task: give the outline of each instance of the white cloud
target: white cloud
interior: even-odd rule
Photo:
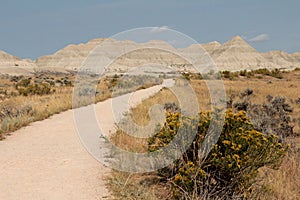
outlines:
[[[168,30],[170,28],[167,26],[162,26],[158,27],[153,27],[151,31],[151,32],[156,33]]]
[[[255,42],[253,43],[260,42],[264,42],[270,40],[270,36],[267,34],[261,34],[259,35],[258,35],[248,40],[250,42]]]

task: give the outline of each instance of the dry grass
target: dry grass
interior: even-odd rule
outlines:
[[[8,133],[16,130],[31,123],[31,122],[44,119],[52,115],[71,108],[72,104],[71,103],[71,88],[64,88],[54,95],[34,96],[27,97],[21,96],[14,97],[6,100],[0,104],[1,110],[3,110],[4,105],[8,110],[19,109],[19,115],[10,117],[8,116],[1,120],[1,130],[2,134]],[[27,107],[31,110],[28,112],[23,112],[22,109]]]
[[[267,76],[247,78],[245,77],[241,77],[236,80],[224,80],[224,83],[227,96],[233,95],[238,96],[240,93],[248,88],[252,89],[254,93],[253,103],[261,104],[266,101],[266,96],[270,95],[275,96],[282,96],[286,97],[288,102],[295,109],[291,116],[295,119],[300,116],[300,105],[294,101],[300,97],[300,70],[282,74],[284,79],[278,79]],[[300,162],[299,153],[289,153],[279,170],[261,169],[261,175],[264,179],[258,183],[260,184],[264,184],[264,187],[256,188],[259,195],[252,198],[255,199],[300,199],[300,194],[299,190],[300,186]],[[150,121],[148,113],[150,107],[155,104],[163,104],[169,102],[177,102],[175,97],[169,90],[162,90],[160,93],[146,100],[142,104],[131,110],[131,115],[138,125],[146,125]],[[120,132],[111,139],[114,143],[122,148],[135,152],[146,152],[146,139],[142,140],[131,137],[122,132]],[[198,98],[198,102],[201,110],[206,110],[211,109],[210,96],[204,80],[191,80],[190,83],[194,89]],[[127,194],[126,199],[144,199],[134,195],[130,196],[131,187],[135,188],[139,188],[140,181],[133,181],[137,179],[142,180],[148,176],[141,174],[129,179],[132,185],[127,192],[126,181],[119,181],[119,185],[113,184],[110,185],[115,192],[116,198],[120,197],[118,188],[123,188],[122,194]],[[143,185],[143,192],[147,195],[153,195],[153,185]],[[120,180],[123,176],[127,177],[130,176],[126,173],[119,172],[114,174],[111,180]],[[299,124],[295,120],[295,130],[300,132]],[[292,141],[300,144],[300,140],[292,138]],[[170,198],[170,192],[165,192],[165,197]],[[161,196],[157,196],[153,199],[164,199]],[[168,189],[167,185],[163,186],[166,190]]]
[[[251,78],[241,77],[238,79],[233,81],[224,79],[224,84],[226,92],[227,98],[231,95],[237,96],[248,88],[252,89],[254,91],[254,95],[252,99],[253,103],[261,104],[266,101],[266,97],[269,95],[274,96],[281,96],[286,97],[288,103],[292,106],[294,110],[291,115],[296,121],[300,114],[300,104],[295,102],[300,96],[300,71],[292,71],[294,72],[284,73],[283,75],[283,79],[277,79],[272,77],[266,76],[260,79],[256,78]],[[192,80],[191,83],[192,87],[195,89],[198,99],[199,104],[205,109],[202,110],[210,109],[210,105],[207,99],[209,98],[209,93],[205,85],[206,85],[204,80]],[[297,120],[295,123],[295,131],[300,132],[300,128]]]
[[[266,101],[266,97],[269,95],[274,96],[283,96],[287,98],[288,103],[292,106],[294,110],[291,116],[295,119],[300,116],[300,105],[295,102],[296,99],[300,98],[300,71],[295,71],[283,74],[284,79],[278,79],[271,77],[266,76],[261,79],[241,77],[240,79],[232,81],[224,79],[224,84],[227,98],[231,95],[237,96],[248,88],[252,89],[254,91],[254,95],[252,99],[254,104],[255,103],[261,104]],[[174,94],[169,90],[165,89],[156,95],[146,100],[135,108],[131,110],[130,114],[137,124],[142,125],[148,124],[150,119],[148,114],[149,108],[155,104],[162,104],[169,102],[174,102],[178,103]],[[210,110],[212,105],[211,104],[209,91],[204,80],[191,80],[190,83],[196,94],[200,110]],[[295,130],[300,132],[299,126],[296,121],[295,126]]]
[[[264,168],[260,171],[261,179],[254,188],[260,192],[257,192],[253,199],[262,199],[266,200],[270,199],[275,200],[279,199],[282,200],[293,200],[300,199],[300,189],[299,191],[300,185],[300,150],[294,151],[289,152],[288,156],[286,156],[281,166],[278,170],[271,170],[267,168]]]
[[[266,183],[270,186],[273,193],[273,199],[300,199],[300,189],[299,191],[300,185],[300,153],[299,152],[295,153],[292,153],[288,156],[287,156],[282,165],[279,171],[271,171],[269,175],[268,175],[266,179]]]
[[[148,114],[146,114],[153,105],[158,104],[162,104],[172,101],[176,102],[176,98],[174,94],[167,89],[162,89],[161,92],[148,99],[144,100],[142,104],[140,104],[136,107],[132,108],[130,112],[130,115],[136,124],[143,126],[147,125],[149,122],[150,118]],[[118,130],[112,137],[112,143],[113,143],[117,146],[125,150],[126,150],[139,153],[146,152],[147,150],[147,139],[137,138],[129,135],[120,130]]]
[[[112,142],[114,144],[120,148],[131,152],[142,153],[147,152],[147,142],[145,139],[139,138],[134,137],[127,134],[120,130],[119,130],[111,137],[113,137]]]
[[[159,199],[162,200],[166,200],[171,198],[169,191],[171,186],[162,183],[160,179],[156,175],[152,174],[142,174],[144,175],[118,172],[113,172],[110,177],[107,178],[108,185],[111,189],[111,191],[115,198],[113,199],[120,200],[136,199],[143,200],[155,200]]]
[[[0,100],[0,139],[4,139],[6,135],[14,131],[35,121],[39,121],[72,108],[72,104],[73,86],[51,86],[52,93],[44,95],[33,95],[23,96],[19,94],[15,87],[16,83],[10,80],[11,77],[6,77],[1,79],[0,80],[0,89],[3,93]],[[136,85],[129,85],[129,84],[122,88],[118,89],[118,94],[114,93],[112,83],[117,81],[116,79],[104,78],[97,83],[97,90],[102,92],[95,95],[95,103],[110,98],[113,94],[118,95],[134,91],[136,90]],[[139,89],[150,87],[154,85],[153,80],[144,80],[145,84]],[[47,75],[42,75],[51,78],[54,80],[63,80],[67,77],[58,77]],[[27,79],[30,78],[32,83],[36,79],[40,79],[40,76],[32,77],[23,77]],[[76,77],[72,76],[67,78],[73,82]],[[129,77],[128,81],[134,82],[134,77],[132,81]],[[85,105],[83,101],[80,105]],[[143,77],[139,78],[143,80]]]
[[[1,133],[8,133],[28,124],[32,122],[44,119],[54,114],[70,109],[72,106],[72,87],[58,87],[54,94],[39,96],[35,95],[26,97],[22,96],[12,96],[0,102],[0,107],[4,105],[14,108],[30,106],[32,110],[27,114],[22,114],[14,117],[1,120]],[[224,80],[226,92],[228,96],[232,94],[236,95],[248,88],[254,89],[254,99],[256,103],[262,103],[267,95],[278,96],[285,96],[294,109],[293,117],[299,117],[300,111],[300,105],[294,101],[300,97],[299,91],[300,83],[300,71],[294,71],[294,72],[283,74],[283,79],[276,79],[272,77],[250,78],[241,77],[235,81],[228,80]],[[300,187],[300,164],[299,153],[289,153],[289,155],[279,170],[272,171],[267,169],[262,170],[263,182],[267,187],[262,189],[260,198],[265,199],[300,199],[299,189]],[[154,176],[150,174],[137,175],[132,175],[124,173],[116,172],[109,181],[113,192],[117,199],[170,199],[169,186],[162,183]],[[146,125],[150,119],[148,113],[150,107],[157,103],[162,104],[170,102],[176,102],[176,97],[168,90],[162,90],[160,93],[146,100],[135,108],[130,113],[137,124]],[[137,152],[145,152],[147,149],[147,143],[145,139],[141,139],[133,138],[122,132],[118,132],[112,139],[116,145],[127,150]],[[209,97],[209,93],[204,80],[192,80],[191,84],[196,92],[201,110],[206,110],[211,108]],[[110,97],[111,92],[106,84],[98,87],[105,92],[97,97],[97,102]],[[8,90],[13,90],[11,83],[7,80],[1,80],[0,83]],[[298,131],[299,125],[295,124]]]
[[[176,96],[168,89],[162,89],[161,91],[152,97],[143,101],[143,103],[131,109],[130,115],[138,125],[147,125],[149,122],[150,118],[148,114],[149,109],[153,106],[153,105],[158,104],[164,105],[165,103],[172,102],[178,103],[176,99]]]
[[[273,200],[293,200],[300,199],[300,152],[291,152],[284,160],[281,166],[278,170],[273,170],[266,168],[260,169],[260,178],[257,184],[252,188],[257,191],[250,197],[250,199]],[[112,191],[115,199],[144,199],[157,200],[172,199],[171,189],[170,185],[160,181],[154,174],[132,174],[121,172],[113,172],[108,179],[108,185]]]

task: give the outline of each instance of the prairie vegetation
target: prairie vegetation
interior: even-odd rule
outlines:
[[[120,147],[129,151],[137,152],[160,151],[160,148],[168,144],[170,140],[174,138],[180,128],[196,132],[196,136],[192,144],[182,156],[171,165],[152,173],[132,174],[121,172],[114,172],[108,182],[116,199],[299,199],[300,175],[300,152],[299,148],[300,118],[300,95],[299,91],[300,71],[296,70],[289,72],[262,69],[249,72],[222,72],[227,97],[226,101],[228,108],[225,119],[225,125],[216,144],[205,159],[199,159],[198,151],[207,132],[208,124],[216,113],[207,110],[213,110],[205,80],[205,76],[193,75],[186,75],[190,83],[197,95],[200,108],[198,119],[188,118],[181,113],[174,94],[167,89],[162,91],[131,110],[130,114],[137,124],[146,125],[150,119],[148,115],[149,108],[158,103],[166,106],[166,121],[153,137],[146,139],[134,138],[121,131],[112,136],[111,140]]]
[[[138,152],[158,151],[176,135],[180,127],[193,130],[194,125],[198,126],[194,143],[183,156],[170,166],[152,173],[140,174],[133,174],[114,172],[108,180],[111,190],[117,199],[242,199],[299,199],[300,175],[300,153],[299,149],[300,115],[300,96],[299,92],[300,70],[296,70],[289,72],[262,69],[253,71],[211,73],[206,75],[192,74],[183,74],[197,94],[200,112],[197,120],[185,117],[180,111],[176,97],[169,89],[163,89],[157,94],[131,110],[130,114],[137,124],[146,125],[150,119],[148,112],[151,106],[158,103],[164,105],[166,112],[166,123],[161,125],[159,130],[150,138],[146,139],[134,138],[121,131],[112,136],[112,141],[118,146],[129,151]],[[32,122],[44,119],[52,115],[72,108],[72,98],[75,81],[75,75],[36,74],[30,77],[18,76],[2,76],[0,84],[0,137],[4,138],[9,133]],[[222,130],[222,134],[213,149],[205,160],[199,159],[197,153],[207,132],[207,124],[211,121],[214,114],[212,104],[205,80],[212,75],[218,78],[223,78],[227,96],[226,102],[228,109],[225,120],[226,127]],[[95,102],[101,101],[115,95],[119,95],[161,83],[163,77],[157,78],[153,77],[127,76],[114,75],[103,78],[99,80],[93,76],[88,77],[89,84],[96,86],[95,93]],[[90,88],[84,85],[79,95],[84,96],[90,92]],[[83,101],[79,106],[87,105]],[[181,123],[184,118],[186,123]]]
[[[68,76],[56,76],[51,77],[47,75],[39,74],[30,77],[18,76],[1,76],[1,87],[0,106],[1,110],[0,117],[0,137],[4,137],[8,133],[13,131],[34,121],[41,120],[46,118],[52,115],[71,108],[72,84],[74,77]]]
[[[24,76],[17,76],[1,75],[0,86],[0,139],[3,139],[9,133],[27,125],[32,122],[42,120],[50,116],[72,108],[72,99],[73,91],[76,79],[75,75],[57,74],[38,73],[34,75],[26,77]],[[91,75],[87,75],[86,78],[90,87],[85,86],[80,91],[82,97],[89,93],[90,88],[96,88],[94,93],[95,99],[93,103],[105,100],[113,95],[119,95],[140,89],[146,88],[156,84],[161,83],[161,79],[153,77],[125,76],[115,75],[103,77],[98,81],[98,77]],[[87,102],[81,102],[79,106],[86,105]]]

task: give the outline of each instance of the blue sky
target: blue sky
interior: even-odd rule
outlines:
[[[253,46],[260,51],[283,50],[292,53],[300,50],[300,0],[248,0],[190,0],[185,1],[169,0],[81,0],[28,0],[24,1],[10,0],[0,0],[0,49],[22,58],[36,58],[43,55],[51,54],[69,44],[86,42],[92,38],[109,37],[122,31],[135,28],[152,26],[167,27],[181,32],[195,39],[200,43],[204,43],[216,40],[222,43],[237,35],[244,37]]]

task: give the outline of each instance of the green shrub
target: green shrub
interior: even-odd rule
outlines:
[[[232,74],[231,76],[231,72],[226,70],[227,71],[222,71],[221,74],[222,72],[222,77],[227,78],[231,78]]]
[[[16,88],[21,87],[28,87],[31,81],[30,79],[24,79],[20,80],[16,85]]]
[[[263,76],[271,76],[275,78],[281,79],[283,78],[282,74],[283,72],[279,69],[274,69],[270,70],[265,68],[260,68],[262,69],[250,70],[252,71],[243,70],[235,72],[233,72],[226,70],[221,72],[222,77],[225,78],[232,80],[233,80],[238,77],[241,76],[249,78],[254,76],[255,74],[257,75],[256,77],[262,80]]]
[[[233,80],[239,76],[239,72],[233,72],[226,70],[224,71],[222,71],[221,74],[222,77],[225,78],[232,80]]]
[[[247,70],[243,70],[239,72],[239,75],[242,76],[247,76]]]
[[[182,73],[181,73],[184,78],[185,79],[189,81],[190,79],[190,73],[184,72]]]
[[[159,170],[159,174],[168,180],[173,184],[174,197],[179,198],[197,198],[205,196],[208,198],[226,198],[231,199],[238,196],[243,198],[250,194],[250,189],[256,178],[258,173],[258,169],[264,166],[276,169],[278,167],[286,153],[288,147],[279,142],[278,138],[275,134],[265,135],[255,130],[252,124],[244,111],[240,111],[235,113],[231,110],[227,110],[224,125],[221,134],[216,143],[205,159],[201,158],[199,151],[204,140],[208,133],[208,129],[211,122],[215,121],[216,114],[209,112],[200,112],[198,119],[185,117],[177,112],[168,112],[166,118],[166,122],[159,132],[148,140],[149,151],[160,151],[160,148],[166,146],[176,135],[179,129],[183,128],[184,130],[197,131],[196,137],[194,139],[192,144],[180,159],[176,160],[172,166]]]
[[[10,79],[11,82],[17,82],[25,77],[21,75],[22,76],[12,76]]]
[[[16,84],[16,88],[20,95],[26,96],[31,95],[43,95],[50,94],[51,92],[51,85],[47,83],[30,83],[30,80],[28,79],[24,79]]]
[[[283,78],[282,73],[279,69],[276,68],[276,69],[271,70],[264,68],[260,69],[254,70],[252,72],[255,74],[265,75],[267,76],[271,76],[275,78],[281,79]]]

